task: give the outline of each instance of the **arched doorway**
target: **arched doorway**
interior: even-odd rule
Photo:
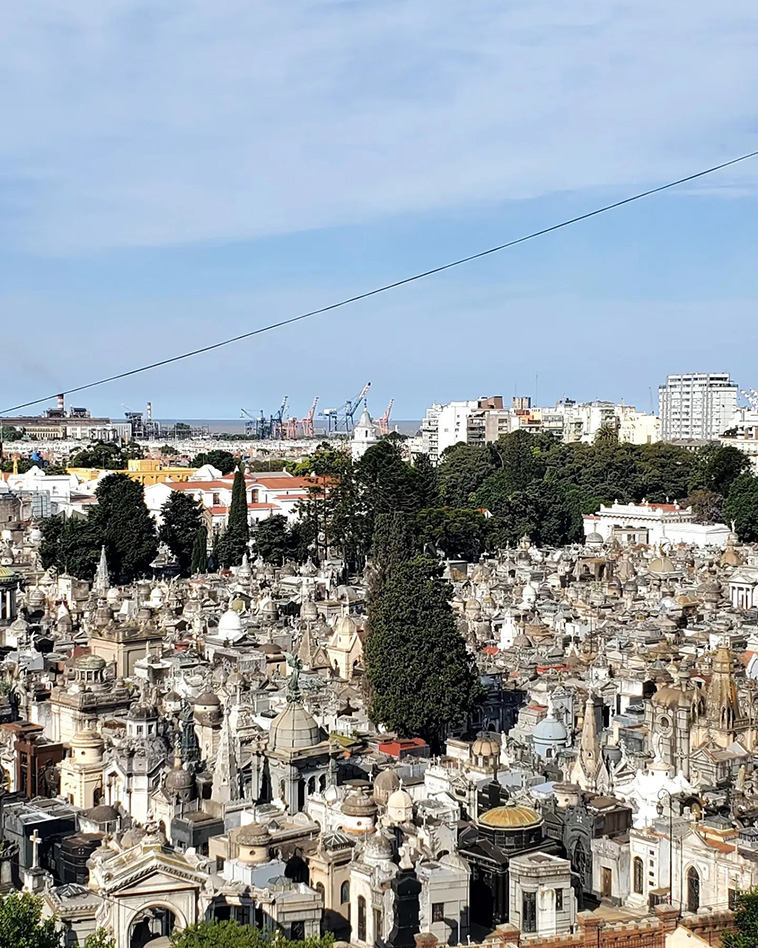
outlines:
[[[172,910],[164,906],[148,906],[140,911],[131,923],[129,935],[129,948],[144,948],[157,938],[168,937],[172,934],[176,921],[176,916]]]
[[[700,904],[700,878],[697,869],[693,866],[687,871],[687,912],[695,913],[699,910]]]

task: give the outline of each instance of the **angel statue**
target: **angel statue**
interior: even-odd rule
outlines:
[[[293,702],[299,700],[300,696],[299,677],[300,673],[303,667],[303,662],[295,655],[288,651],[284,652],[287,664],[292,670],[289,675],[287,685],[288,693],[287,697],[289,702]]]

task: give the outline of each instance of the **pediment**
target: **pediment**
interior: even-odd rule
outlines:
[[[162,860],[153,859],[136,865],[125,867],[120,873],[114,873],[113,877],[106,885],[107,891],[120,897],[127,897],[131,895],[143,895],[148,893],[175,892],[182,890],[201,888],[204,883],[203,876],[189,866],[185,868],[166,864]]]

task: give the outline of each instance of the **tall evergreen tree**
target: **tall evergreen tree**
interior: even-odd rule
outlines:
[[[102,540],[106,547],[109,565],[120,581],[129,582],[148,573],[151,564],[157,553],[157,538],[155,524],[145,504],[142,485],[121,473],[115,473],[108,476],[101,482],[96,492],[99,504],[88,516],[102,532]]]
[[[237,467],[234,478],[231,503],[229,509],[226,530],[219,542],[219,554],[224,566],[236,566],[241,563],[243,555],[247,552],[250,535],[248,519],[247,496],[244,475],[241,467]]]
[[[186,577],[190,573],[194,543],[202,521],[202,513],[200,505],[187,493],[174,491],[162,509],[162,522],[158,535],[160,540],[166,544],[176,558],[181,575]]]
[[[435,750],[440,747],[449,727],[464,723],[481,699],[482,691],[474,662],[458,629],[453,611],[449,603],[452,588],[441,577],[441,567],[434,559],[419,557],[398,565],[369,607],[369,623],[371,632],[366,645],[366,672],[372,694],[371,719],[406,735],[421,735]]]
[[[194,538],[191,557],[190,571],[192,575],[203,574],[208,571],[208,549],[207,551],[208,538],[207,527],[200,525],[197,530]]]

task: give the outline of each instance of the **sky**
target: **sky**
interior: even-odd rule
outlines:
[[[0,410],[256,328],[486,248],[758,148],[758,7],[753,0],[628,0],[476,0],[265,0],[7,0],[0,16]],[[420,418],[428,403],[496,394],[529,394],[545,405],[561,397],[622,399],[647,410],[667,372],[728,370],[742,387],[757,387],[758,158],[709,177],[424,281],[184,362],[72,396],[71,402],[114,417],[152,401],[156,417],[236,418],[242,409],[274,411],[286,393],[294,414],[304,414],[317,394],[322,408],[338,406],[371,381],[369,408],[378,416],[393,396],[395,418]]]

